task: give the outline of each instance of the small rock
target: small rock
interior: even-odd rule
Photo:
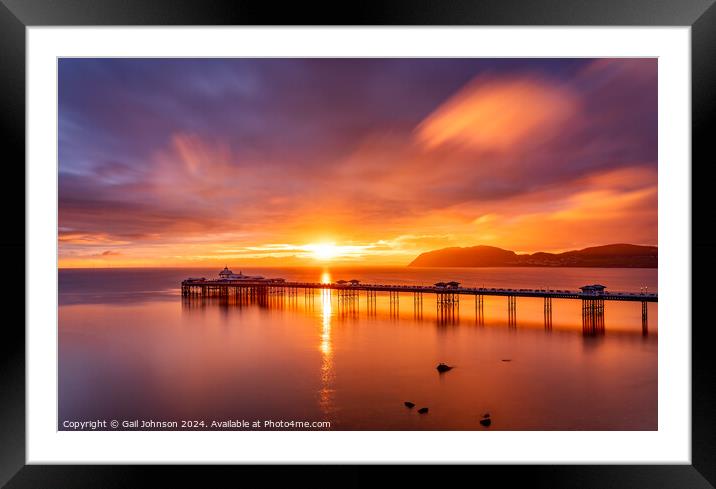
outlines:
[[[418,410],[418,413],[423,414],[424,414],[428,413],[429,409],[427,407],[423,407]]]
[[[409,401],[405,401],[404,404],[407,407],[412,409],[415,405],[414,403]]]
[[[480,424],[483,426],[488,427],[491,425],[491,418],[487,417],[480,420]]]
[[[485,413],[483,416],[483,418],[490,418],[490,413]]]
[[[510,359],[502,359],[502,362],[509,362],[512,360]]]
[[[446,372],[454,368],[443,363],[441,363],[437,366],[437,370],[441,373]]]

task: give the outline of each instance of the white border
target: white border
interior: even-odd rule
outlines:
[[[508,28],[501,27],[409,28],[64,28],[33,27],[27,29],[27,243],[27,463],[119,463],[350,462],[607,463],[690,463],[691,376],[690,369],[690,267],[690,29],[681,27],[657,28]],[[210,56],[355,56],[618,57],[659,57],[659,295],[659,431],[650,432],[125,432],[58,432],[56,415],[57,341],[56,335],[57,283],[47,279],[47,271],[56,269],[57,161],[56,143],[57,125],[56,65],[58,56],[157,56]]]

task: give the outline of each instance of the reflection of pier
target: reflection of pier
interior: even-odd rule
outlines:
[[[260,294],[241,293],[237,294],[207,295],[200,295],[182,296],[182,303],[183,307],[190,310],[195,309],[203,309],[210,305],[223,308],[234,307],[240,308],[248,306],[257,306],[261,308],[283,309],[286,305],[290,303],[289,299],[283,294]]]
[[[460,296],[471,295],[475,297],[475,319],[477,324],[484,325],[484,296],[503,296],[507,298],[508,326],[515,327],[517,323],[517,297],[544,298],[544,329],[552,329],[552,299],[574,299],[582,301],[582,321],[584,333],[597,334],[604,331],[604,317],[605,303],[609,301],[640,302],[642,307],[642,332],[648,335],[648,302],[657,302],[658,298],[655,293],[608,292],[600,285],[585,286],[579,291],[544,289],[471,288],[458,286],[456,282],[440,283],[433,286],[409,285],[363,284],[356,281],[337,283],[290,282],[269,280],[219,280],[189,279],[182,282],[181,293],[184,298],[219,298],[222,303],[255,303],[263,307],[287,303],[294,306],[302,289],[306,304],[313,304],[316,289],[329,296],[333,290],[338,298],[338,307],[345,311],[358,311],[360,307],[360,293],[366,293],[366,309],[369,315],[376,315],[378,292],[387,292],[391,317],[399,317],[400,293],[412,293],[415,318],[422,318],[424,294],[435,294],[438,321],[457,321],[459,314]]]
[[[437,315],[437,325],[453,325],[458,324],[459,320],[459,307],[455,304],[453,305],[448,305],[438,308]]]

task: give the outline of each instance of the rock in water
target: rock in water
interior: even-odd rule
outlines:
[[[418,410],[418,413],[423,414],[428,413],[429,409],[427,407],[423,407]]]
[[[480,420],[480,424],[483,426],[488,427],[491,425],[491,418],[487,417]]]
[[[409,408],[413,408],[415,405],[415,404],[409,401],[405,401],[404,404],[405,406]]]
[[[441,373],[446,372],[454,368],[443,363],[441,363],[437,366],[437,370]]]
[[[490,417],[490,413],[485,413],[483,416],[483,418],[488,418]]]

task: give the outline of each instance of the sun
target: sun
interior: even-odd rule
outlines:
[[[305,249],[311,252],[314,258],[320,260],[330,260],[340,255],[341,249],[333,243],[318,243],[316,244],[312,244],[306,245]]]

